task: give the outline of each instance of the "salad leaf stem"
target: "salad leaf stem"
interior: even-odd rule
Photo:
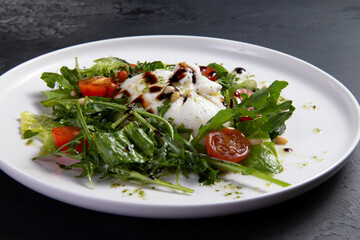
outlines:
[[[79,102],[76,103],[77,113],[77,119],[81,129],[83,132],[83,133],[88,140],[89,142],[89,146],[94,146],[95,144],[92,136],[87,126],[85,118],[82,112],[81,107]],[[88,176],[90,183],[92,189],[93,187],[94,189],[92,180],[93,170],[94,170],[92,166],[91,168],[91,162],[86,158],[84,158],[85,164],[84,163],[87,172],[87,176]],[[86,106],[88,99],[86,96],[84,103],[85,105]],[[86,151],[86,150],[87,149],[83,150]]]
[[[49,157],[56,156],[62,156],[74,159],[80,161],[82,159],[80,155],[78,155],[70,154],[66,152],[65,153],[63,149],[67,146],[71,145],[75,143],[77,144],[80,143],[80,139],[84,137],[82,136],[84,135],[80,134],[73,139],[59,148],[57,148],[54,152],[44,155],[39,156],[32,158],[32,160],[36,160],[45,159]]]
[[[58,149],[54,152],[49,154],[38,156],[31,159],[34,160],[39,160],[48,158],[54,156],[61,156],[73,159],[80,161],[81,161],[82,158],[78,155],[74,155],[64,152],[60,151],[60,148]]]
[[[121,124],[132,115],[129,113],[127,113],[125,114],[119,119],[111,125],[111,128],[114,129]]]
[[[157,119],[164,123],[167,129],[169,134],[170,134],[171,139],[174,139],[174,131],[172,126],[168,121],[161,117],[157,115],[149,113],[149,112],[138,110],[134,109],[136,110],[131,111],[132,114],[141,121],[147,125],[150,129],[155,130],[157,129],[152,126],[152,125],[139,115],[142,115],[152,117]]]
[[[124,180],[129,181],[133,180],[134,181],[143,183],[148,184],[154,184],[181,191],[185,193],[192,193],[195,191],[192,189],[190,189],[182,186],[178,184],[174,184],[166,182],[156,178],[150,178],[135,171],[127,170],[116,168],[115,169],[116,173],[110,175],[113,177]]]
[[[80,127],[84,133],[86,137],[90,140],[92,139],[91,133],[90,132],[87,126],[86,121],[81,109],[79,102],[76,103],[77,113],[77,119],[80,126]]]
[[[172,151],[176,153],[177,154],[181,153],[180,152],[178,148],[174,143],[172,140],[174,139],[174,135],[170,135],[170,139],[164,135],[141,116],[139,113],[141,113],[142,114],[146,112],[141,111],[139,112],[135,110],[134,109],[131,113],[143,124],[153,131],[157,137],[163,141],[164,142],[168,144]],[[168,123],[167,125],[170,129],[171,127],[170,133],[174,133],[174,131],[171,125]],[[147,113],[145,114],[149,116],[151,116],[154,114]],[[163,120],[164,122],[168,122],[164,119]]]
[[[124,127],[124,131],[129,139],[131,139],[135,144],[142,152],[146,156],[152,157],[154,151],[156,147],[152,141],[147,135],[142,128],[140,128],[136,122],[131,122]]]
[[[203,154],[202,154],[204,159],[208,162],[208,164],[216,168],[231,171],[235,173],[241,173],[247,175],[251,175],[258,178],[266,181],[270,183],[273,183],[282,187],[286,187],[291,185],[290,184],[281,180],[274,178],[271,176],[262,172],[256,170],[249,167],[246,167],[242,165],[235,163],[217,159],[212,158],[207,155]]]
[[[101,104],[108,107],[118,110],[126,110],[129,108],[125,106],[114,102],[108,102],[102,101],[91,99],[91,103],[96,104]]]

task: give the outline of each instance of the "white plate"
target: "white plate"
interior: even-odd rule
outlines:
[[[144,36],[105,40],[75,46],[49,53],[29,61],[9,71],[0,77],[0,110],[3,114],[0,123],[0,166],[3,171],[21,183],[38,192],[61,201],[81,207],[116,214],[145,217],[162,218],[182,218],[215,216],[241,212],[268,206],[296,196],[316,186],[337,172],[345,163],[347,158],[359,141],[360,132],[359,128],[360,116],[359,106],[356,100],[344,86],[325,72],[303,61],[288,55],[265,48],[244,43],[220,39],[185,36]],[[212,62],[222,63],[229,70],[239,66],[254,74],[257,81],[261,83],[270,83],[275,80],[286,80],[290,84],[283,92],[283,96],[293,100],[293,104],[297,109],[287,124],[285,136],[289,141],[287,147],[292,148],[294,152],[286,153],[279,147],[279,158],[286,169],[275,177],[293,184],[289,187],[282,188],[251,177],[238,174],[227,176],[228,182],[219,183],[213,186],[199,186],[195,178],[182,180],[182,184],[195,190],[195,194],[187,195],[128,184],[111,187],[111,180],[95,180],[95,189],[90,189],[87,180],[72,177],[77,173],[61,171],[54,163],[41,161],[34,162],[30,159],[38,153],[38,146],[27,146],[21,138],[19,127],[19,116],[22,111],[30,111],[39,115],[43,109],[38,102],[41,98],[40,90],[47,90],[45,83],[39,78],[42,72],[49,71],[59,72],[61,66],[74,67],[74,58],[77,57],[81,66],[91,66],[94,59],[109,56],[117,56],[131,62],[161,60],[167,63],[176,63],[182,61],[190,61],[200,64],[206,64]],[[334,131],[335,126],[340,130]],[[315,129],[321,130],[320,134]]]

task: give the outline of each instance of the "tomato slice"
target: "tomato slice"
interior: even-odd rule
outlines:
[[[244,117],[240,117],[239,120],[242,122],[254,120],[255,119],[249,116],[242,116]]]
[[[216,81],[217,79],[217,74],[216,70],[210,67],[204,66],[200,66],[200,70],[202,74],[210,80],[212,81]]]
[[[66,144],[74,138],[80,133],[80,128],[71,126],[67,126],[63,127],[58,127],[53,129],[52,132],[53,138],[56,146],[59,148]],[[82,143],[79,143],[75,149],[78,152],[82,152]],[[66,146],[61,150],[64,151],[68,150],[68,146]]]
[[[117,76],[119,80],[119,83],[121,83],[125,81],[129,75],[129,74],[128,72],[124,70],[121,70],[117,72]]]
[[[220,159],[237,163],[243,160],[249,154],[250,150],[250,145],[245,135],[240,131],[236,129],[232,128],[224,128],[221,130],[215,130],[208,133],[206,137],[206,149],[209,156]]]
[[[243,88],[239,88],[241,89],[238,89],[234,92],[233,97],[235,97],[236,98],[238,103],[241,103],[243,99],[241,96],[241,94],[245,94],[244,93],[248,95],[249,98],[253,93],[251,90]]]
[[[80,90],[84,96],[93,96],[106,97],[110,98],[119,84],[114,79],[100,76],[96,77],[94,77],[89,79],[85,79],[79,80],[79,86]]]

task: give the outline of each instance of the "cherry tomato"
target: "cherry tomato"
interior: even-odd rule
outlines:
[[[129,75],[129,74],[128,72],[124,70],[121,70],[117,72],[117,76],[119,80],[119,83],[121,83],[125,81]]]
[[[224,128],[221,130],[215,130],[208,133],[206,137],[206,149],[209,156],[220,159],[237,163],[241,161],[249,154],[250,150],[250,145],[246,137],[243,133],[236,129],[232,128]]]
[[[204,66],[200,66],[200,70],[202,74],[210,80],[212,81],[216,81],[217,79],[217,74],[216,70],[210,67]]]
[[[71,140],[77,136],[80,132],[80,128],[71,126],[66,126],[64,127],[58,127],[53,129],[52,132],[53,138],[56,146],[59,148],[66,144]],[[78,152],[82,152],[82,143],[79,143],[75,149]],[[68,146],[65,146],[62,150],[62,151],[66,151],[68,148]]]
[[[95,77],[88,79],[79,80],[79,86],[80,90],[84,96],[92,96],[107,97],[111,97],[113,93],[119,84],[120,83],[116,83],[114,79],[100,76],[99,77]]]

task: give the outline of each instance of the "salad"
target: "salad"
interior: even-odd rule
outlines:
[[[276,179],[274,175],[283,171],[277,155],[275,144],[287,141],[280,136],[286,128],[285,122],[292,114],[295,109],[291,101],[280,96],[281,91],[289,84],[284,81],[275,81],[268,87],[259,88],[252,75],[246,74],[246,70],[239,67],[229,71],[220,64],[214,63],[203,66],[188,62],[173,64],[165,64],[161,61],[129,63],[125,60],[114,57],[96,59],[90,68],[80,68],[76,58],[75,68],[61,67],[60,73],[44,72],[41,77],[50,89],[41,93],[47,98],[40,103],[51,112],[38,115],[28,112],[21,113],[21,125],[22,137],[31,141],[38,138],[43,143],[36,160],[57,156],[73,159],[75,163],[70,165],[58,164],[63,170],[82,169],[80,177],[87,177],[93,188],[93,176],[98,175],[104,178],[112,178],[144,184],[156,185],[189,193],[194,191],[180,184],[179,179],[181,174],[186,177],[194,173],[201,184],[213,184],[218,181],[228,172],[240,173],[253,176],[284,187],[289,186],[286,182]],[[170,174],[176,175],[176,183],[165,182],[161,178]]]

